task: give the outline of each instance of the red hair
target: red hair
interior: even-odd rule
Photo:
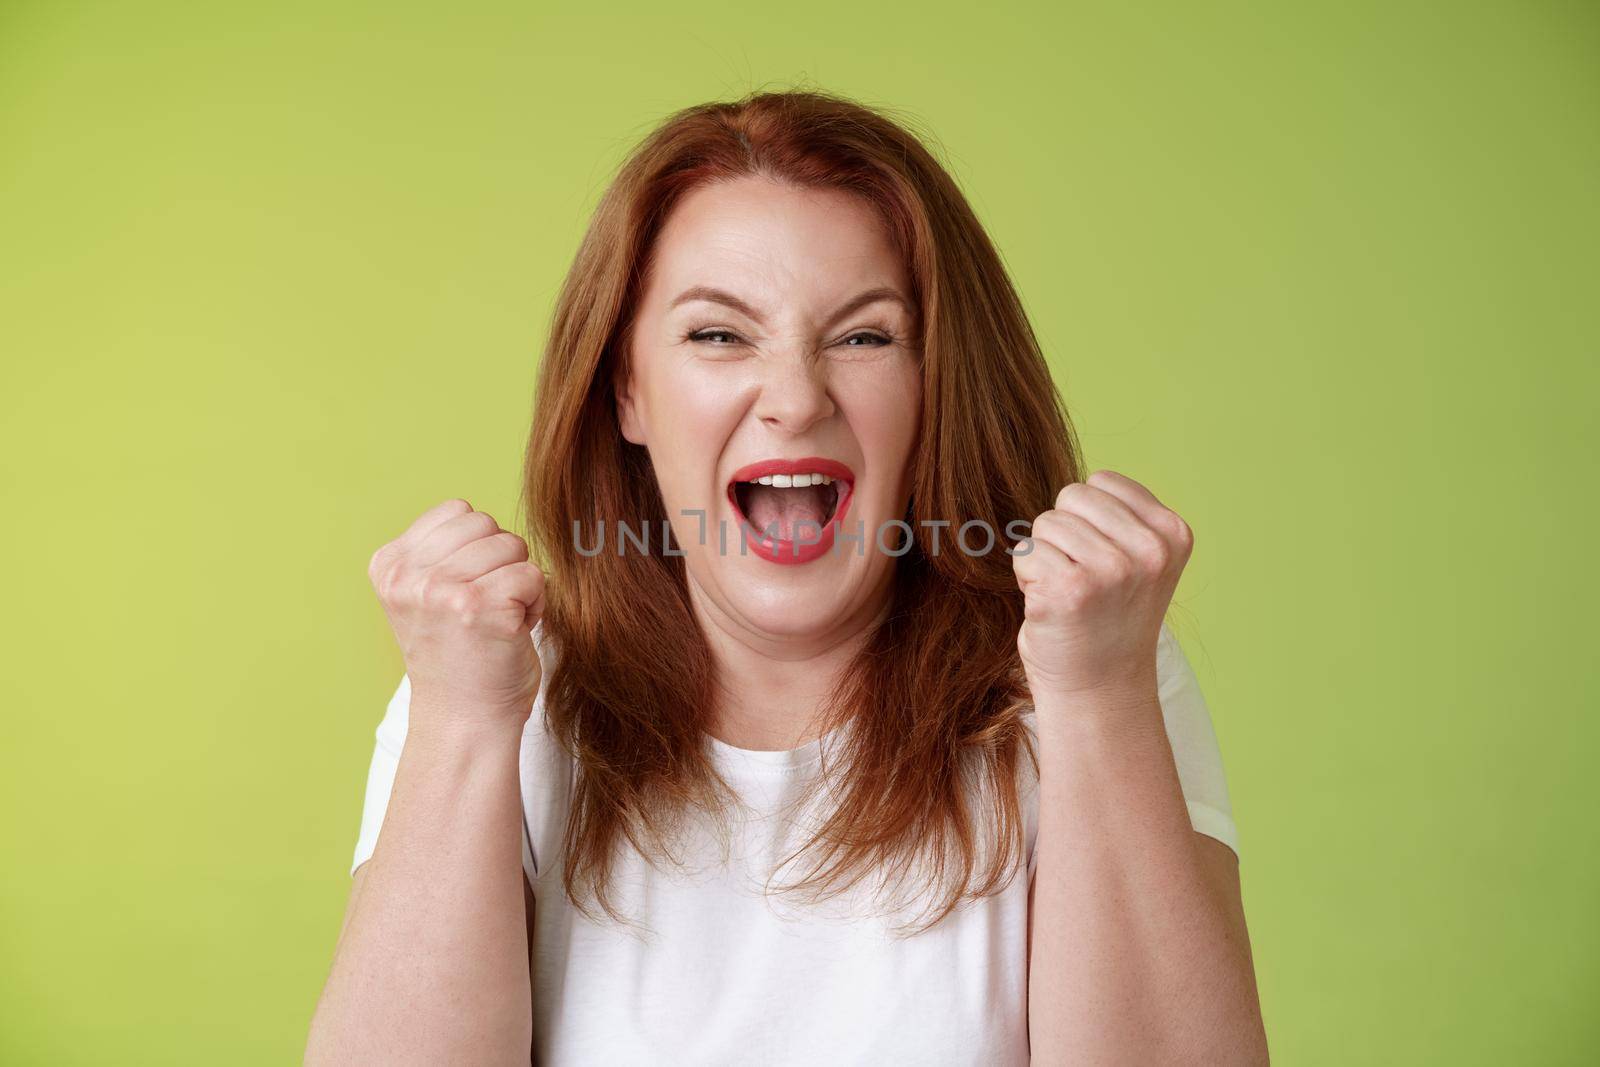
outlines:
[[[911,465],[909,522],[917,543],[895,562],[891,609],[850,665],[823,716],[823,731],[841,727],[842,758],[818,775],[840,799],[793,858],[810,859],[813,873],[787,888],[832,896],[871,872],[916,891],[937,886],[930,926],[960,904],[1002,889],[1024,858],[1017,780],[1024,751],[1037,774],[1037,757],[1022,718],[1029,700],[1015,644],[1024,609],[1003,539],[986,555],[945,550],[960,524],[983,519],[996,534],[1051,507],[1061,486],[1081,480],[1080,449],[1032,329],[996,250],[952,178],[903,121],[831,93],[795,89],[688,107],[664,120],[627,158],[599,203],[559,296],[542,365],[524,471],[525,513],[530,542],[550,578],[544,626],[556,649],[544,701],[547,726],[575,761],[574,791],[564,837],[566,894],[587,915],[582,888],[618,920],[606,891],[615,849],[623,838],[652,861],[671,852],[670,841],[689,808],[717,815],[733,797],[702,746],[712,704],[713,660],[689,604],[683,558],[662,553],[578,554],[572,529],[663,527],[666,516],[647,453],[619,432],[612,383],[626,368],[626,344],[659,228],[680,197],[702,184],[755,176],[852,193],[874,206],[908,267],[919,320],[923,414]],[[923,520],[950,520],[952,526],[932,531]],[[943,534],[941,551],[931,551],[929,534]]]

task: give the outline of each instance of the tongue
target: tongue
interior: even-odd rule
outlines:
[[[830,492],[824,485],[799,488],[780,488],[756,483],[749,489],[747,519],[759,534],[766,536],[770,527],[774,528],[777,540],[816,542],[827,519],[825,493]]]

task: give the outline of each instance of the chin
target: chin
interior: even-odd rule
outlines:
[[[737,605],[746,626],[767,637],[800,639],[823,636],[838,625],[842,614],[832,602],[799,603],[792,600],[777,602],[756,603]]]
[[[860,601],[860,587],[865,578],[861,564],[866,561],[842,554],[825,556],[803,566],[788,566],[774,563],[753,554],[739,555],[736,551],[725,557],[704,558],[700,578],[701,587],[743,627],[773,638],[798,638],[822,636],[843,623]]]

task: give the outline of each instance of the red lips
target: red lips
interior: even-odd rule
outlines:
[[[854,473],[842,463],[819,457],[806,457],[797,459],[768,459],[744,466],[734,472],[727,488],[728,499],[738,518],[747,544],[754,554],[770,562],[781,564],[802,564],[816,560],[829,552],[853,494]],[[768,475],[792,475],[806,473],[822,474],[842,485],[832,518],[823,527],[815,543],[767,537],[753,526],[740,509],[735,491],[735,483],[752,481]]]

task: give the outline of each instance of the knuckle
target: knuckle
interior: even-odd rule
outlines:
[[[369,577],[374,588],[382,601],[389,602],[396,600],[403,571],[403,560],[386,555],[382,559],[376,558],[369,569]]]
[[[1093,532],[1093,527],[1089,520],[1075,512],[1063,511],[1058,513],[1057,523],[1062,530],[1080,534],[1086,531]]]
[[[525,560],[529,557],[528,546],[524,538],[513,532],[507,531],[501,531],[494,537],[505,540],[509,548],[514,550],[519,560]]]
[[[1185,549],[1192,547],[1194,540],[1193,531],[1190,525],[1177,513],[1171,513],[1170,521],[1175,539],[1180,546]]]
[[[1171,551],[1166,541],[1157,535],[1151,534],[1141,546],[1139,560],[1145,568],[1158,571],[1164,569],[1170,561]]]
[[[380,598],[384,603],[403,607],[409,600],[407,587],[403,580],[400,567],[392,566],[382,570],[373,584]]]
[[[1057,509],[1051,509],[1040,514],[1033,522],[1033,530],[1036,534],[1042,526],[1047,531],[1059,530],[1061,526],[1070,520],[1070,513]]]
[[[431,568],[422,572],[414,584],[416,600],[422,605],[430,608],[439,607],[448,607],[448,599],[453,583],[442,577],[437,570]]]
[[[455,583],[443,592],[442,599],[445,607],[464,622],[470,623],[476,620],[477,602],[471,586],[467,584]]]

